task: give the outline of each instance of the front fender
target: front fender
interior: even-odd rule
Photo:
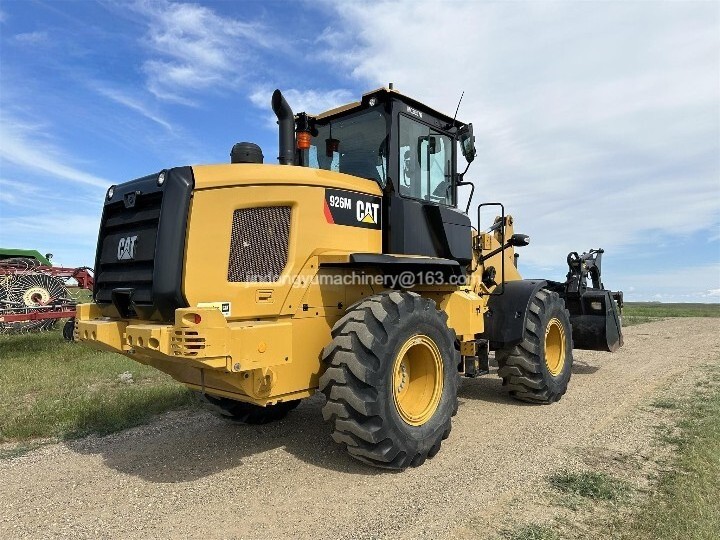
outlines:
[[[518,344],[522,341],[529,303],[539,289],[544,288],[548,281],[542,280],[518,280],[505,283],[501,294],[495,294],[491,295],[487,305],[488,309],[485,314],[484,325],[484,331],[479,337],[489,341],[491,349],[498,349]]]

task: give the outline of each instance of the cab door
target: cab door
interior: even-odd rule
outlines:
[[[384,199],[386,206],[386,224],[384,253],[420,255],[453,259],[464,265],[469,263],[472,257],[471,248],[471,223],[468,215],[456,208],[455,165],[455,140],[438,128],[400,111],[396,117],[395,143],[390,146],[398,172],[394,188]]]

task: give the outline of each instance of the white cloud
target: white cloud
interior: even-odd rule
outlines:
[[[338,22],[321,36],[327,62],[346,69],[369,89],[393,81],[397,88],[452,116],[461,90],[466,92],[458,117],[474,123],[479,153],[467,176],[476,183],[475,203],[501,199],[516,219],[517,231],[532,235],[533,242],[521,257],[536,265],[561,265],[568,251],[604,247],[609,258],[632,246],[643,246],[717,227],[720,219],[720,57],[719,9],[711,3],[666,3],[600,4],[578,3],[444,3],[440,10],[434,2],[386,2],[375,4],[345,2],[325,4],[337,12]]]
[[[93,214],[83,215],[66,212],[60,213],[54,212],[40,213],[36,212],[31,215],[6,217],[0,217],[0,243],[7,246],[16,247],[29,247],[54,254],[53,264],[72,267],[81,266],[92,266],[100,218],[99,212],[102,205],[97,205]]]
[[[664,269],[654,272],[637,273],[625,272],[621,275],[617,276],[619,283],[606,283],[616,289],[621,289],[625,291],[625,300],[630,301],[640,301],[655,297],[664,301],[683,302],[718,302],[720,295],[720,262],[710,264],[691,266],[677,270],[670,270]]]
[[[134,4],[134,9],[147,18],[149,29],[145,39],[146,44],[152,55],[142,66],[147,78],[147,88],[160,99],[190,105],[195,104],[187,93],[227,88],[236,84],[251,58],[251,52],[255,49],[266,49],[279,46],[279,40],[260,23],[243,21],[221,16],[208,7],[188,3],[140,1]]]
[[[48,42],[48,36],[47,32],[41,31],[33,31],[35,32],[22,33],[16,34],[13,38],[14,42],[24,45],[34,45],[43,44]]]
[[[4,179],[0,179],[0,202],[14,206],[23,206],[23,198],[37,193],[38,189],[37,187],[27,183],[20,182]]]
[[[63,191],[55,189],[44,189],[42,184],[12,180],[0,178],[0,203],[5,203],[8,207],[12,206],[17,210],[23,210],[28,211],[34,215],[46,209],[56,208],[60,202],[72,208],[75,213],[79,212],[81,208],[97,208],[101,201],[98,197],[89,196],[75,189],[69,196],[64,195]],[[2,215],[2,209],[0,209],[0,215]]]
[[[0,187],[3,187],[5,189],[12,189],[17,191],[23,194],[29,194],[36,193],[38,190],[37,186],[23,182],[1,178],[0,179]]]
[[[343,89],[319,90],[300,90],[292,88],[282,90],[283,95],[292,109],[295,113],[304,112],[312,114],[317,114],[333,108],[353,101],[357,99],[349,90]],[[249,96],[250,101],[257,107],[267,111],[267,126],[276,130],[276,118],[272,112],[271,105],[271,99],[274,89],[265,85],[255,89]]]
[[[140,98],[129,94],[121,90],[101,85],[96,85],[95,90],[102,95],[116,102],[129,108],[161,126],[171,133],[175,131],[174,127],[166,120],[156,112]]]
[[[49,213],[40,215],[26,216],[14,216],[10,218],[0,218],[0,229],[10,232],[12,236],[27,233],[41,234],[49,236],[65,236],[72,230],[86,243],[95,241],[99,224],[99,216],[79,215],[64,213]]]
[[[68,180],[76,183],[105,188],[112,183],[106,179],[81,170],[72,164],[64,151],[44,135],[47,131],[43,126],[22,121],[7,114],[1,114],[0,119],[0,160],[13,164],[23,169],[36,173],[40,173],[51,178]]]

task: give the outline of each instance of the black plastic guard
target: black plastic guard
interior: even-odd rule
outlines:
[[[516,345],[522,341],[529,302],[534,296],[536,292],[548,283],[544,280],[519,280],[507,282],[498,288],[503,289],[501,294],[492,293],[488,302],[488,310],[485,314],[484,321],[484,331],[480,336],[480,338],[489,340],[491,349],[496,350],[504,347]]]
[[[177,167],[165,171],[165,181],[158,185],[158,172],[114,187],[110,198],[106,196],[100,226],[95,266],[94,299],[97,304],[113,304],[121,317],[130,318],[173,320],[175,309],[188,306],[182,290],[182,276],[188,216],[194,183],[192,167]],[[122,252],[121,245],[131,239],[131,249]]]
[[[572,327],[572,336],[575,349],[590,350],[613,352],[620,348],[623,344],[623,338],[620,318],[616,304],[612,297],[612,292],[605,290],[588,290],[575,302],[566,302],[569,310]]]

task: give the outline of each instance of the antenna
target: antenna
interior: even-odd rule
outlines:
[[[464,96],[464,91],[462,91],[461,96],[458,103],[453,120],[451,128],[452,127],[454,127],[456,122],[456,120],[460,105]]]
[[[460,105],[464,96],[464,90],[463,90],[457,106],[453,120],[452,127],[454,127],[456,122],[456,120]]]

